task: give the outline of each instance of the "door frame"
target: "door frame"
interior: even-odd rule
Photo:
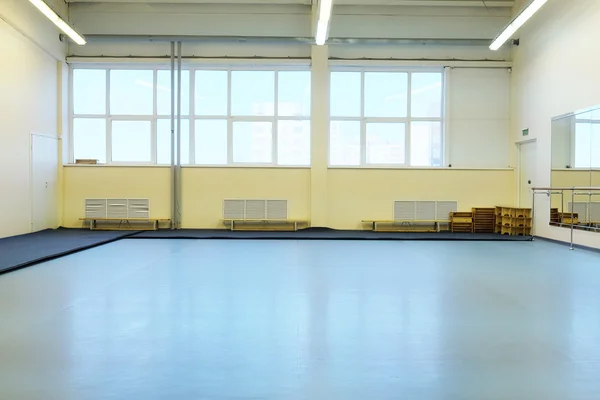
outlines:
[[[59,150],[59,138],[51,135],[30,131],[29,140],[29,186],[30,208],[30,232],[34,232],[34,208],[35,204],[34,197],[34,181],[33,179],[34,175],[33,160],[34,162],[33,145],[33,136],[43,137],[55,140],[57,146],[57,150]],[[60,163],[60,152],[57,153],[57,158]],[[58,196],[58,192],[59,188],[57,187],[57,204],[59,200]],[[57,164],[57,175],[58,173],[58,169],[60,164]],[[57,176],[57,185],[59,181]]]
[[[517,153],[517,165],[516,188],[516,204],[518,207],[521,203],[521,175],[522,167],[521,150],[521,146],[527,144],[536,143],[536,157],[537,155],[537,138],[533,138],[529,139],[515,142]]]

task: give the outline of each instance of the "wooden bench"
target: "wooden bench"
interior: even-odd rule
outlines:
[[[309,225],[309,220],[287,219],[223,219],[222,221],[225,226],[230,226],[230,231],[241,230],[249,231],[256,230],[281,231],[297,231],[299,225]],[[267,228],[268,224],[272,227]]]
[[[448,223],[448,221],[432,220],[363,220],[362,223],[365,224],[371,224],[372,231],[377,232],[440,232],[440,223]],[[424,229],[426,228],[419,229],[411,228],[413,224],[433,224],[433,229]],[[378,228],[378,224],[389,225],[400,225],[399,227],[385,228],[384,229]]]
[[[144,223],[142,222],[152,223],[152,227],[139,229],[137,228],[134,230],[158,230],[160,222],[170,222],[170,219],[158,218],[80,218],[80,220],[85,222],[89,222],[90,230],[132,230],[131,222],[137,222]],[[117,222],[120,224],[115,228],[106,227],[98,228],[97,225],[97,221],[104,222]],[[122,227],[123,222],[127,222],[127,227]]]

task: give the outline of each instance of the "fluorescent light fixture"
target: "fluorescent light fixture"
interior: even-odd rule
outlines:
[[[333,0],[320,0],[319,3],[318,18],[315,41],[317,45],[321,46],[325,44],[328,34],[330,21],[332,12]]]
[[[521,27],[525,24],[525,22],[531,18],[548,0],[533,0],[502,32],[492,43],[489,48],[494,51],[498,50],[506,41],[510,39],[515,32]]]
[[[79,45],[87,44],[83,36],[79,34],[66,22],[60,17],[42,0],[28,0],[41,12],[51,21],[64,33],[68,36],[76,43]]]

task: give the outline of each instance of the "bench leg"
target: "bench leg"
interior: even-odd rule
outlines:
[[[90,230],[93,230],[94,228],[94,223],[95,221],[93,220],[88,221],[90,222]]]
[[[294,231],[297,231],[297,221],[294,221]]]
[[[233,219],[231,222],[231,231],[234,231],[234,223],[235,223]]]

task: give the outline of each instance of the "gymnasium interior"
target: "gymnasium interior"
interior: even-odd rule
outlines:
[[[600,54],[600,1],[590,0],[4,0],[0,1],[0,387],[1,400],[246,399],[596,400],[600,398]]]

